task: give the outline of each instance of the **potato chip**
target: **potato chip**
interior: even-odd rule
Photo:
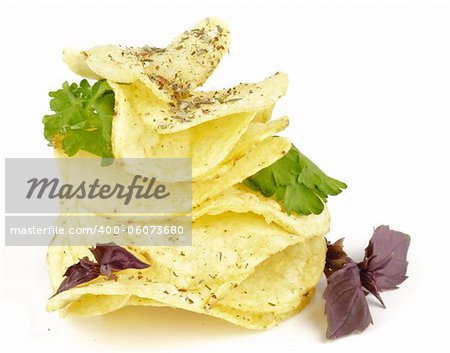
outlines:
[[[170,114],[168,105],[154,96],[143,84],[138,82],[126,85],[122,85],[111,82],[110,84],[115,93],[116,101],[116,114],[113,121],[112,142],[114,155],[119,158],[142,158],[146,157],[159,158],[192,158],[192,175],[194,179],[208,173],[220,163],[235,147],[242,136],[246,136],[232,156],[234,158],[245,149],[250,148],[257,142],[286,126],[287,120],[276,121],[266,126],[258,123],[247,133],[250,124],[257,114],[266,114],[272,108],[270,99],[277,99],[280,88],[273,80],[279,81],[278,75],[272,79],[268,79],[263,83],[252,86],[255,91],[262,91],[269,92],[272,98],[267,98],[268,102],[254,96],[245,101],[239,109],[230,105],[211,104],[217,106],[224,116],[210,116],[210,120],[205,120],[206,118],[199,107],[199,121],[192,128],[167,134],[159,134],[148,122],[148,117],[157,120],[170,120]]]
[[[63,59],[70,69],[83,77],[96,79],[103,78],[120,83],[130,83],[140,80],[151,90],[156,97],[168,102],[184,97],[197,87],[203,84],[213,71],[220,61],[221,57],[228,51],[229,39],[229,32],[225,24],[217,18],[211,17],[201,21],[193,29],[184,32],[179,36],[166,48],[147,47],[133,48],[110,45],[98,46],[86,51],[82,51],[71,48],[66,49],[63,54]]]
[[[100,296],[96,295],[86,294],[78,300],[74,302],[66,308],[62,309],[60,313],[62,317],[71,317],[69,316],[81,317],[103,315],[110,312],[117,310],[125,306],[128,302],[131,296],[129,295],[116,295]]]
[[[234,164],[229,161],[237,160],[263,140],[285,129],[289,122],[287,117],[282,117],[282,118],[264,123],[253,120],[248,129],[242,137],[236,144],[223,161],[213,169],[209,170],[206,174],[196,176],[195,181],[205,181],[211,179],[216,179],[227,172]]]
[[[117,113],[114,118],[112,137],[114,155],[119,158],[170,158],[192,158],[192,177],[195,178],[213,168],[223,160],[244,133],[255,116],[255,112],[248,112],[232,114],[197,126],[193,128],[168,135],[159,134],[145,124],[139,115],[153,109],[156,105],[152,97],[152,93],[140,84],[133,84],[124,86],[111,83],[116,95],[116,109]],[[226,126],[227,132],[222,131]]]
[[[62,58],[64,62],[73,72],[82,77],[90,79],[99,80],[104,78],[90,69],[86,62],[86,54],[76,48],[68,47],[63,50]]]
[[[187,129],[203,123],[212,120],[228,115],[242,112],[271,111],[273,104],[285,94],[288,82],[287,75],[283,73],[279,72],[258,83],[241,83],[234,87],[215,91],[203,92],[194,92],[186,100],[180,99],[175,106],[167,105],[168,106],[159,105],[155,108],[150,110],[147,109],[139,114],[146,124],[162,134],[167,134]]]
[[[193,225],[193,247],[137,247],[129,248],[137,257],[150,264],[149,268],[141,270],[137,279],[135,270],[126,270],[119,272],[117,281],[109,281],[102,277],[59,294],[49,300],[48,310],[62,310],[67,315],[97,315],[125,305],[130,296],[148,299],[161,304],[221,317],[249,328],[263,328],[275,324],[279,317],[296,310],[301,304],[306,293],[315,286],[310,284],[315,281],[322,271],[324,258],[324,239],[315,236],[309,240],[285,231],[273,223],[269,224],[260,216],[248,214],[226,213],[216,216],[204,216],[196,220]],[[75,247],[49,247],[48,263],[54,289],[59,281],[64,270],[78,258],[89,255],[88,247]],[[239,289],[248,292],[248,299],[235,300],[234,296],[240,296]],[[246,312],[259,314],[253,319],[246,316]],[[238,303],[241,303],[241,311],[244,315],[236,314]],[[261,297],[260,292],[268,290],[268,296]],[[262,313],[267,314],[264,320],[260,317]],[[281,268],[279,262],[287,262]],[[269,304],[265,300],[275,301]]]
[[[289,122],[289,118],[285,116],[278,119],[264,123],[259,122],[255,121],[251,124],[246,132],[232,150],[227,157],[226,161],[233,159],[235,159],[239,156],[243,155],[247,151],[266,138],[270,137],[283,130],[288,126]]]
[[[283,156],[289,151],[291,144],[287,139],[279,137],[269,137],[258,144],[242,157],[236,160],[232,160],[228,162],[229,166],[225,167],[226,172],[216,178],[205,181],[194,182],[192,186],[193,207],[197,206],[208,199],[241,182],[248,177],[256,173],[260,170],[270,165]]]
[[[156,76],[159,75],[176,87],[171,87],[179,94],[178,98],[182,97],[184,93],[191,91],[197,87],[201,86],[209,77],[217,66],[223,56],[228,50],[230,39],[230,34],[226,24],[217,17],[208,17],[197,24],[193,29],[184,32],[174,39],[170,45],[164,49],[149,47],[138,48],[137,51],[143,62],[145,71],[150,77],[155,76],[155,81],[160,82]]]
[[[328,233],[330,219],[328,209],[325,207],[324,211],[318,215],[311,214],[307,216],[294,214],[288,215],[277,201],[267,198],[260,194],[252,191],[242,184],[238,184],[220,193],[214,197],[202,203],[197,207],[193,209],[193,218],[194,220],[206,214],[215,215],[230,211],[238,213],[242,213],[251,212],[263,216],[267,223],[275,223],[287,231],[307,237],[321,236]]]
[[[255,329],[268,328],[275,325],[284,319],[300,311],[309,301],[314,293],[316,284],[319,280],[323,270],[325,242],[322,237],[314,237],[307,242],[293,245],[267,259],[255,268],[255,272],[234,288],[229,291],[217,304],[211,308],[211,312],[224,319],[242,325],[242,322],[246,322],[245,327]]]

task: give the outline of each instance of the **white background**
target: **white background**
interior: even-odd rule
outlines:
[[[371,310],[375,324],[363,333],[331,342],[323,341],[326,325],[321,297],[324,285],[322,280],[314,301],[303,312],[269,331],[255,333],[216,319],[172,309],[132,308],[94,319],[62,319],[55,313],[45,313],[45,301],[51,294],[45,267],[45,248],[1,248],[1,345],[6,351],[163,352],[272,352],[440,352],[449,347],[448,275],[449,251],[449,157],[448,64],[449,60],[448,5],[445,1],[229,1],[79,1],[1,1],[1,91],[2,155],[9,157],[45,157],[53,154],[42,136],[41,117],[48,112],[48,91],[58,88],[64,80],[79,80],[61,63],[60,54],[64,46],[78,46],[85,49],[98,44],[155,45],[164,46],[176,35],[206,16],[218,15],[228,23],[232,33],[231,54],[224,59],[206,87],[217,88],[245,81],[258,81],[279,70],[289,73],[290,84],[287,96],[278,105],[275,115],[289,114],[292,123],[285,134],[330,175],[346,181],[350,187],[342,195],[331,200],[332,228],[329,239],[346,236],[346,248],[356,261],[360,259],[374,226],[385,224],[411,234],[409,278],[399,290],[383,294],[387,309],[382,309],[371,300]],[[2,208],[5,193],[2,186]]]

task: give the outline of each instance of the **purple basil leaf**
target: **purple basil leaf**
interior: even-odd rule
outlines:
[[[365,251],[365,258],[359,265],[362,272],[366,272],[366,277],[371,279],[377,291],[382,291],[391,289],[395,289],[407,278],[406,274],[408,263],[406,259],[410,241],[410,236],[398,231],[390,230],[389,226],[379,226],[375,231]],[[368,287],[368,290],[372,292]]]
[[[64,291],[75,287],[80,284],[91,281],[101,275],[105,275],[109,280],[114,279],[116,281],[117,277],[113,272],[130,268],[141,269],[151,266],[142,262],[125,249],[111,242],[107,244],[97,244],[95,248],[89,248],[98,263],[94,262],[85,257],[79,260],[79,262],[69,267],[64,274],[65,278],[54,295],[54,296]]]
[[[360,270],[360,276],[361,282],[364,288],[367,292],[365,294],[371,293],[380,303],[383,308],[387,308],[386,307],[381,297],[379,288],[378,287],[376,282],[371,273],[365,270],[361,269]]]
[[[344,238],[342,238],[333,243],[327,242],[327,246],[326,261],[325,265],[324,272],[327,278],[336,271],[342,269],[344,265],[352,261],[343,249],[343,242]]]
[[[79,285],[90,281],[96,278],[100,275],[100,269],[98,264],[89,260],[86,256],[85,258],[80,259],[78,263],[70,266],[66,271],[63,276],[67,277],[64,279],[54,295],[54,296],[62,292],[75,287]]]
[[[323,296],[326,302],[325,308],[328,324],[326,336],[329,339],[335,339],[349,334],[355,331],[363,331],[372,323],[372,319],[361,282],[360,277],[360,271],[356,263],[351,262],[344,265],[343,268],[331,274],[328,278],[328,284]]]
[[[107,244],[99,244],[94,248],[90,248],[90,250],[93,254],[96,260],[99,264],[101,273],[106,276],[110,279],[115,279],[115,275],[111,272],[132,268],[137,269],[142,269],[151,266],[141,261],[128,251],[112,242]]]

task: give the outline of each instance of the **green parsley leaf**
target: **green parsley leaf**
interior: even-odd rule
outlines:
[[[112,119],[114,112],[114,93],[106,81],[102,80],[98,81],[91,87],[87,80],[82,80],[80,84],[64,82],[61,89],[48,93],[51,98],[50,103],[50,109],[55,113],[52,115],[47,115],[43,117],[44,129],[44,135],[51,146],[59,146],[68,156],[72,156],[81,150],[86,151],[103,158],[113,158],[111,143],[111,137]]]
[[[263,169],[249,178],[245,179],[243,183],[251,189],[260,192],[267,197],[274,197],[277,201],[281,201],[288,214],[295,212],[302,215],[319,214],[323,211],[328,195],[336,195],[348,186],[345,183],[327,176],[321,169],[299,151],[296,147],[292,146],[289,152],[283,157],[268,167]]]

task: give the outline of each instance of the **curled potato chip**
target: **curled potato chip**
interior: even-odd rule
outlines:
[[[288,117],[283,117],[266,123],[255,121],[257,118],[254,119],[245,133],[228,154],[224,160],[213,169],[210,170],[206,173],[196,177],[194,181],[204,181],[212,179],[216,179],[227,172],[233,165],[232,161],[235,161],[239,159],[260,142],[269,137],[285,129],[288,124]]]
[[[316,285],[319,280],[323,270],[323,264],[325,257],[326,245],[323,237],[315,237],[303,242],[288,247],[283,251],[279,252],[267,259],[255,268],[255,272],[234,288],[229,291],[211,310],[213,316],[217,316],[242,326],[253,329],[269,328],[298,312],[307,305],[314,294]]]
[[[85,78],[99,80],[103,78],[103,77],[93,71],[89,67],[86,62],[86,53],[83,52],[75,48],[68,47],[63,50],[62,58],[65,64],[76,74]]]
[[[257,121],[252,123],[246,132],[232,150],[227,157],[226,160],[232,159],[236,159],[236,157],[242,155],[247,151],[266,138],[271,136],[283,130],[287,127],[289,123],[289,119],[285,116],[278,119],[265,123],[257,122]]]
[[[63,59],[70,69],[83,77],[96,79],[103,78],[120,83],[131,83],[138,80],[143,82],[153,93],[158,98],[168,102],[182,98],[187,95],[194,89],[204,83],[219,63],[222,56],[228,51],[229,39],[229,31],[227,27],[219,18],[209,17],[199,22],[193,29],[184,32],[179,36],[166,48],[159,48],[146,46],[141,48],[134,48],[110,45],[98,46],[86,51],[82,51],[71,48],[66,49],[63,53]]]
[[[152,91],[140,82],[125,85],[109,82],[115,93],[116,103],[112,134],[112,143],[114,155],[119,158],[142,158],[146,157],[159,158],[192,158],[192,176],[194,180],[208,173],[227,157],[236,145],[238,149],[230,157],[235,157],[258,142],[283,128],[287,125],[287,118],[271,123],[257,123],[247,132],[251,123],[257,115],[266,115],[271,112],[273,103],[285,90],[285,86],[278,86],[279,76],[283,82],[282,75],[276,75],[259,84],[252,85],[254,92],[265,92],[265,98],[261,97],[259,93],[228,104],[222,104],[218,101],[209,105],[204,101],[197,109],[198,121],[194,120],[190,121],[191,128],[174,131],[169,134],[162,134],[158,132],[154,125],[158,121],[167,121],[171,119],[171,107],[153,95]],[[202,108],[208,105],[209,117]],[[219,94],[208,92],[209,96],[213,97]],[[155,120],[150,125],[149,120]],[[244,141],[239,141],[242,136]]]
[[[204,215],[215,215],[230,211],[240,213],[251,212],[263,216],[268,223],[274,222],[284,229],[295,234],[299,234],[310,237],[323,235],[328,233],[329,229],[330,216],[326,207],[322,213],[318,215],[298,215],[294,213],[288,215],[277,201],[263,196],[250,190],[242,184],[238,184],[220,193],[214,197],[202,203],[194,209],[192,216],[194,220]]]
[[[220,317],[248,328],[265,328],[273,325],[286,316],[296,312],[307,299],[322,271],[325,253],[325,243],[322,237],[306,237],[291,234],[273,223],[269,224],[260,216],[249,214],[227,213],[215,216],[203,216],[193,223],[193,247],[133,247],[128,249],[137,257],[150,264],[149,268],[141,270],[138,279],[133,269],[118,272],[118,281],[109,281],[102,277],[59,294],[49,300],[48,310],[62,310],[65,315],[91,316],[109,312],[127,304],[132,296],[135,305],[137,298],[148,299],[147,305],[168,305]],[[72,247],[55,246],[49,248],[48,264],[54,290],[66,268],[78,258],[89,255],[88,247]],[[236,300],[242,295],[243,290],[249,295]],[[267,296],[260,295],[267,290]]]
[[[192,158],[192,177],[195,178],[213,168],[224,159],[247,129],[250,123],[254,118],[255,112],[247,112],[232,114],[223,117],[197,126],[193,128],[166,135],[158,134],[139,117],[142,113],[155,108],[151,92],[142,87],[142,84],[120,85],[111,83],[116,95],[116,113],[114,120],[112,134],[112,142],[114,155],[119,158],[178,158]]]
[[[111,81],[121,83],[131,83],[137,80],[145,80],[145,83],[151,85],[148,87],[158,93],[157,85],[146,78],[142,63],[134,53],[130,49],[112,45],[101,45],[81,53],[86,57],[86,63],[89,68],[98,75]],[[165,95],[161,94],[161,98],[165,97]]]
[[[192,204],[194,208],[208,199],[241,182],[246,178],[256,173],[260,170],[270,165],[283,156],[289,151],[291,144],[287,139],[279,137],[269,137],[258,144],[242,157],[236,160],[232,160],[227,163],[231,166],[225,168],[226,172],[216,178],[205,181],[194,182],[192,186]]]
[[[194,92],[188,100],[180,100],[177,105],[162,101],[143,85],[139,83],[128,85],[119,85],[110,82],[120,106],[133,107],[134,112],[148,127],[161,134],[169,134],[188,129],[206,122],[233,114],[248,112],[255,112],[267,116],[272,109],[275,102],[284,95],[287,87],[287,76],[282,73],[278,73],[256,84],[244,83],[231,88],[207,92]],[[130,114],[131,107],[123,112],[116,106],[116,112]],[[134,98],[133,99],[124,103],[124,98]]]
[[[216,91],[202,92],[193,92],[189,98],[184,100],[179,100],[175,106],[168,105],[162,112],[159,105],[158,109],[147,110],[141,117],[146,124],[162,134],[167,134],[187,129],[211,120],[235,113],[271,110],[274,103],[284,95],[286,91],[288,82],[287,75],[283,73],[279,72],[272,76],[258,83],[242,83],[234,87]]]
[[[226,24],[217,17],[208,17],[200,22],[190,30],[184,32],[174,39],[170,45],[164,49],[149,47],[138,48],[137,52],[144,64],[144,69],[147,74],[159,83],[158,74],[173,85],[172,89],[179,95],[175,98],[181,98],[186,93],[202,85],[212,73],[219,63],[224,54],[227,53],[230,40],[230,34]]]

